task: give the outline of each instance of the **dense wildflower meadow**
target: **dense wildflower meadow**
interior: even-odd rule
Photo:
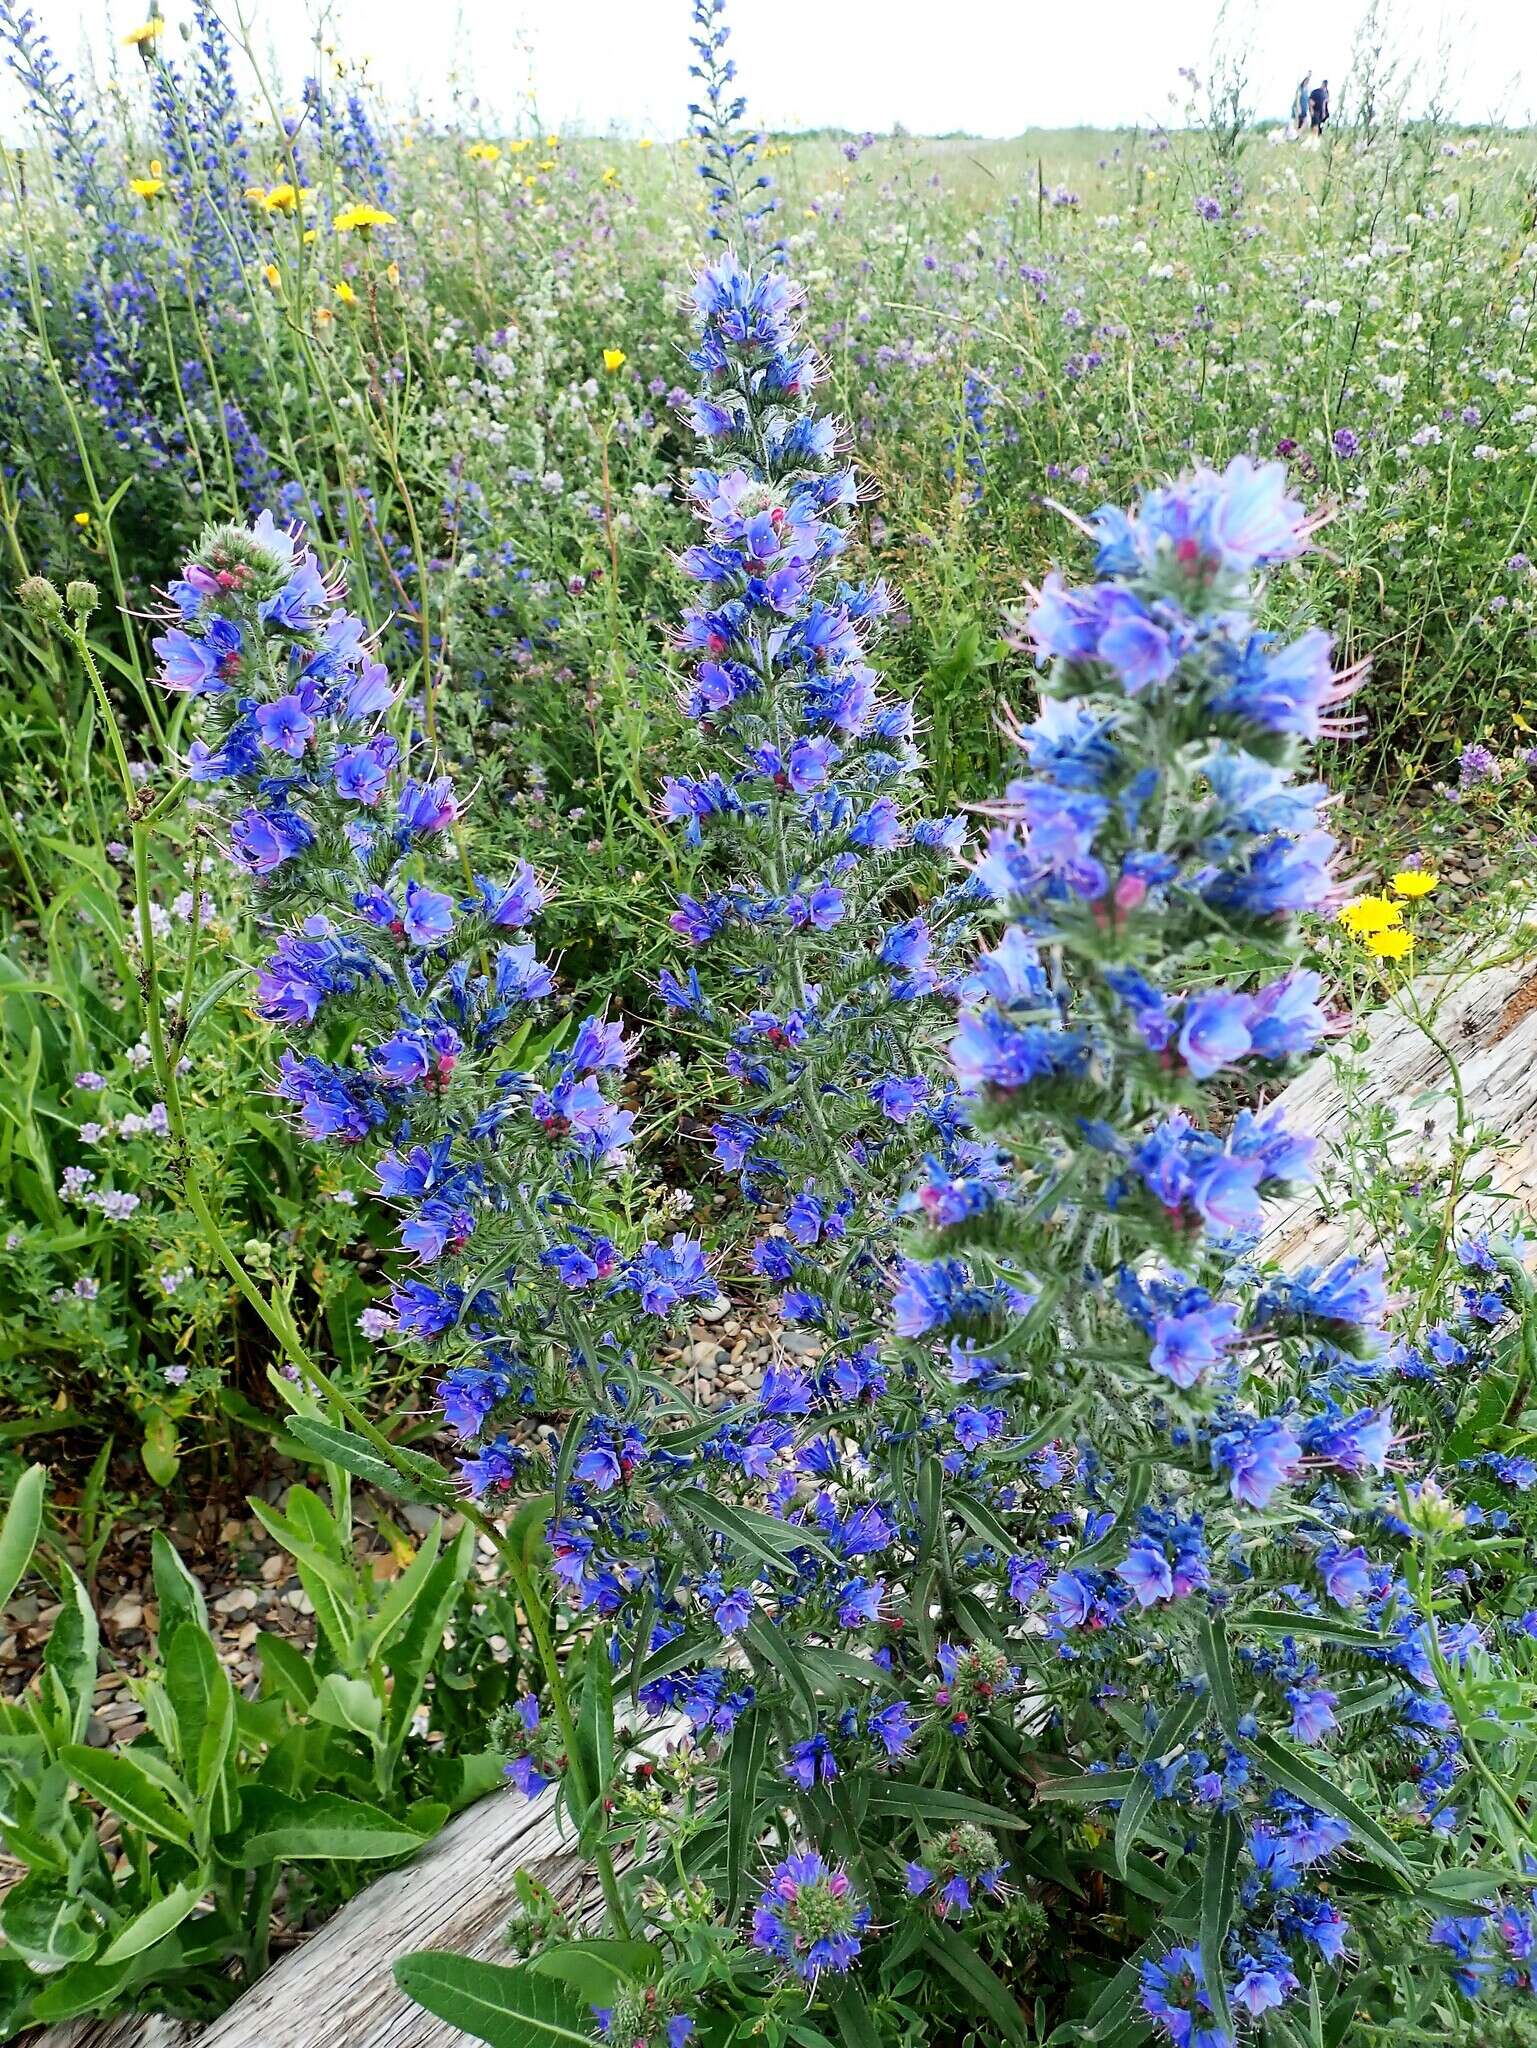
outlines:
[[[1521,958],[1537,811],[1537,142],[1404,114],[1367,35],[1321,141],[1258,124],[1222,62],[1165,129],[980,139],[756,133],[720,0],[678,7],[679,137],[616,140],[405,119],[335,49],[290,102],[210,0],[151,14],[94,84],[69,70],[54,23],[0,0],[0,37],[28,130],[3,149],[0,821],[0,1597],[0,2034],[115,2011],[211,2020],[381,1869],[404,1863],[476,1798],[557,1806],[587,1878],[568,1898],[525,1878],[503,1963],[398,1948],[397,1982],[460,2038],[634,2048],[1536,2044],[1537,1318],[1519,1208],[1495,1192],[1484,1125],[1418,976],[1433,962]],[[1387,1003],[1421,1026],[1458,1113],[1449,1152],[1402,1150],[1423,1101],[1354,1114],[1332,1150],[1274,1100],[1310,1060],[1359,1078],[1366,1020]],[[254,1606],[206,1536],[248,1496],[308,1634],[250,1627],[252,1666],[233,1668],[214,1618]],[[1348,1251],[1278,1264],[1266,1222],[1316,1184]],[[137,1653],[103,1639],[99,1583],[138,1547]],[[721,1320],[763,1338],[749,1375],[701,1390],[696,1365]],[[96,1711],[120,1688],[137,1716],[122,1737]]]

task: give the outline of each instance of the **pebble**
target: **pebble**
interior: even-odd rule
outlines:
[[[121,1631],[137,1629],[143,1627],[144,1611],[142,1602],[131,1595],[125,1594],[119,1598],[107,1612],[105,1618]]]
[[[213,1603],[213,1612],[222,1615],[234,1615],[251,1611],[257,1606],[258,1596],[252,1588],[238,1587],[218,1597]]]

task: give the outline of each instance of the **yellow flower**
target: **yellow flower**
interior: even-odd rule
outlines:
[[[555,159],[547,158],[540,161],[536,166],[536,170],[542,173],[548,173],[557,167]]]
[[[555,134],[548,134],[545,139],[545,144],[548,149],[557,149],[560,145],[560,137]]]
[[[1397,872],[1392,878],[1392,887],[1396,894],[1411,899],[1416,899],[1427,895],[1437,887],[1440,878],[1434,871],[1414,869]]]
[[[152,42],[162,34],[166,25],[164,19],[156,16],[128,32],[122,39],[123,45],[141,47]]]
[[[470,160],[490,164],[498,161],[502,153],[500,147],[495,143],[480,141],[469,146],[467,153]]]
[[[82,529],[90,527],[93,518],[89,511],[81,510],[76,512],[73,516],[73,522]]]
[[[1402,908],[1385,897],[1366,895],[1350,900],[1341,907],[1338,914],[1339,921],[1354,937],[1363,938],[1401,924]]]
[[[281,276],[277,266],[269,262],[263,269],[263,275],[268,286],[275,292],[279,290],[281,282]]]
[[[256,196],[258,202],[267,213],[280,212],[291,215],[300,205],[300,192],[291,182],[283,181],[266,190],[258,190]]]
[[[1413,934],[1401,928],[1390,928],[1374,932],[1367,937],[1365,942],[1369,951],[1378,959],[1397,960],[1404,958],[1410,951],[1414,943]]]
[[[509,143],[508,148],[509,154],[518,155],[526,152],[532,146],[530,138],[517,138]]]
[[[613,348],[606,348],[603,352],[603,364],[606,371],[611,374],[619,371],[627,360],[626,352]]]
[[[602,173],[600,183],[607,188],[617,185],[619,181],[619,175],[615,167],[606,167]]]
[[[357,301],[357,294],[351,283],[343,279],[337,281],[334,287],[336,297],[345,305],[354,305]]]
[[[317,238],[317,230],[312,227],[303,231],[301,239],[303,244],[307,246],[315,242]]]
[[[366,233],[373,228],[396,224],[396,217],[384,209],[365,203],[359,203],[348,207],[334,217],[332,226],[339,235],[357,230]]]
[[[392,260],[386,267],[385,276],[389,284],[395,288],[399,288],[401,275],[398,264]]]
[[[652,138],[647,137],[640,140],[638,146],[643,151],[648,151],[654,147],[654,143]]]
[[[316,327],[327,328],[334,323],[334,315],[329,307],[321,306],[316,308],[314,316]]]
[[[129,189],[138,197],[147,201],[157,197],[164,191],[164,179],[162,173],[162,166],[159,160],[154,160],[150,164],[148,174],[142,177],[129,179]]]

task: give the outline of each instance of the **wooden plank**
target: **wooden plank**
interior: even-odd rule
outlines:
[[[529,1804],[498,1793],[460,1816],[409,1865],[376,1881],[205,2032],[142,2018],[56,2028],[33,2038],[33,2048],[186,2048],[195,2040],[200,2048],[463,2048],[467,2038],[411,2005],[394,1989],[392,1958],[411,1949],[437,1948],[495,1961],[508,1959],[503,1929],[516,1904],[515,1875],[525,1865],[578,1917],[596,1913],[598,1891],[569,1838],[556,1827],[552,1792]],[[1327,1056],[1318,1060],[1271,1105],[1329,1149],[1363,1102],[1397,1105],[1399,1130],[1391,1148],[1396,1159],[1445,1161],[1457,1111],[1445,1058],[1425,1036],[1410,1011],[1427,1015],[1438,1038],[1456,1057],[1473,1122],[1492,1134],[1472,1170],[1487,1168],[1493,1187],[1533,1208],[1537,1185],[1537,964],[1529,957],[1478,970],[1459,965],[1417,978],[1410,998],[1384,1008],[1369,1019],[1360,1090],[1342,1095]],[[1273,1217],[1265,1234],[1266,1248],[1288,1266],[1333,1259],[1352,1248],[1350,1219],[1327,1215],[1312,1192]]]
[[[1464,1176],[1470,1182],[1487,1172],[1494,1200],[1483,1203],[1491,1215],[1518,1223],[1537,1190],[1537,961],[1523,928],[1524,947],[1516,956],[1481,969],[1462,962],[1416,978],[1410,990],[1369,1017],[1365,1054],[1345,1057],[1364,1070],[1358,1086],[1341,1091],[1329,1056],[1319,1058],[1272,1103],[1294,1127],[1319,1139],[1319,1166],[1364,1106],[1391,1105],[1397,1129],[1388,1149],[1396,1165],[1443,1166],[1450,1155],[1459,1113],[1448,1061],[1416,1019],[1424,1019],[1458,1067],[1470,1135],[1481,1142]],[[1263,1249],[1285,1266],[1331,1262],[1350,1251],[1367,1252],[1354,1215],[1325,1213],[1317,1191],[1311,1190],[1268,1219]]]

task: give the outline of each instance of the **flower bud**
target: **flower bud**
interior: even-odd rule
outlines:
[[[57,588],[46,577],[30,576],[18,586],[18,595],[22,606],[31,617],[46,622],[53,622],[62,619],[64,606]]]
[[[84,578],[71,580],[66,589],[65,601],[70,613],[80,617],[89,617],[98,607],[100,601],[98,587],[94,582]]]

